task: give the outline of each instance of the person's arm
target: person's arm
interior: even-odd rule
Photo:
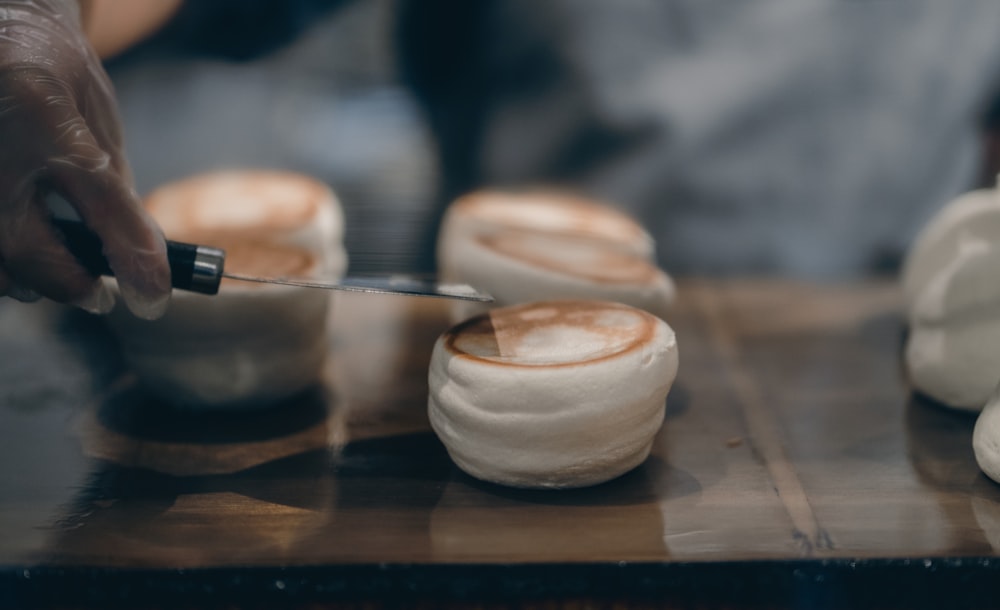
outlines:
[[[170,273],[163,234],[141,206],[124,152],[117,106],[111,84],[83,31],[78,0],[0,0],[0,227],[0,294],[25,300],[36,294],[98,312],[106,312],[113,303],[102,282],[88,273],[69,252],[51,222],[45,198],[53,190],[67,200],[85,224],[102,239],[105,256],[117,278],[120,291],[128,307],[140,317],[155,318],[165,312],[170,294]]]
[[[84,31],[92,45],[102,59],[107,59],[124,51],[155,33],[175,15],[182,5],[182,0],[79,0],[81,8]]]

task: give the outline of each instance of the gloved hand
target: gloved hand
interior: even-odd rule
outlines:
[[[140,205],[123,152],[121,129],[111,83],[83,33],[77,0],[0,0],[0,294],[26,300],[34,293],[104,314],[114,305],[110,293],[75,261],[50,223],[45,194],[55,190],[70,203],[82,219],[103,241],[106,257],[117,278],[121,294],[132,313],[144,318],[158,318],[166,309],[170,292],[170,276],[163,234]]]

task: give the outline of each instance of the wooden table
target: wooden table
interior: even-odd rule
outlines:
[[[955,607],[1000,604],[1000,488],[978,472],[971,449],[973,418],[910,396],[898,362],[903,333],[896,288],[885,282],[817,286],[773,280],[709,281],[690,279],[680,283],[681,299],[669,321],[677,332],[682,363],[651,458],[635,471],[602,486],[574,491],[519,491],[478,482],[458,471],[427,426],[425,374],[432,340],[447,326],[444,301],[337,294],[327,385],[264,413],[200,415],[175,412],[146,397],[127,370],[101,320],[50,304],[0,304],[0,606],[257,607],[395,607],[403,601],[421,607],[616,607]]]

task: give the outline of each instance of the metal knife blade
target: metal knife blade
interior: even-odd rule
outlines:
[[[413,276],[394,275],[388,276],[349,276],[327,281],[311,278],[281,277],[262,277],[224,271],[221,274],[223,278],[242,281],[354,292],[403,295],[456,299],[483,302],[492,302],[493,298],[489,295],[479,291],[466,284],[439,282],[433,279]]]
[[[465,284],[443,283],[430,278],[401,275],[335,278],[327,281],[321,278],[260,277],[225,271],[225,250],[209,246],[167,240],[167,256],[171,271],[171,284],[175,288],[211,295],[217,294],[222,277],[243,281],[290,285],[312,288],[457,299],[490,303],[494,298]],[[53,224],[62,235],[67,246],[85,268],[95,275],[114,275],[103,253],[103,246],[98,236],[77,220],[53,219]]]

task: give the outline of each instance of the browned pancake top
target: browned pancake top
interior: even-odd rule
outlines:
[[[473,318],[451,329],[444,335],[444,345],[452,353],[458,356],[501,366],[535,367],[565,367],[611,359],[649,343],[655,334],[658,319],[647,313],[620,303],[578,300],[563,300],[533,303],[497,309]]]
[[[648,239],[645,232],[637,222],[625,214],[604,204],[563,191],[540,190],[512,191],[485,190],[468,194],[455,202],[454,207],[457,213],[489,222],[501,227],[525,228],[605,239],[617,242],[640,242]]]
[[[644,258],[610,247],[603,242],[585,238],[522,230],[509,230],[490,234],[479,235],[475,238],[481,245],[505,256],[535,267],[601,284],[646,284],[654,281],[659,273],[658,268]]]
[[[297,228],[313,221],[322,203],[330,197],[330,191],[325,185],[309,177],[289,172],[254,170],[216,172],[193,177],[163,186],[149,195],[145,202],[146,208],[163,227],[168,237],[183,241],[204,241],[204,236],[230,232],[249,237]]]
[[[263,241],[229,239],[222,237],[209,240],[208,245],[221,248],[226,252],[225,270],[236,273],[265,277],[308,277],[316,272],[317,258],[309,250],[289,245]],[[224,285],[246,288],[265,286],[262,284],[229,280],[223,280]]]

